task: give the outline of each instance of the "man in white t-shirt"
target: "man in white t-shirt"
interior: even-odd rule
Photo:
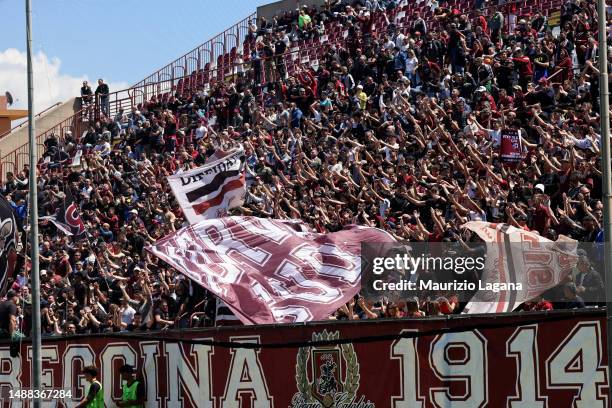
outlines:
[[[207,126],[205,125],[203,121],[199,124],[201,125],[196,129],[195,134],[195,139],[198,141],[207,136],[208,130]]]
[[[126,298],[122,298],[121,303],[120,311],[121,315],[122,327],[124,324],[126,328],[131,322],[132,324],[133,318],[136,312],[135,309],[130,306],[128,301]]]

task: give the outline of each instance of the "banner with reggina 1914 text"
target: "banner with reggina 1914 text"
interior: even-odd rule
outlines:
[[[114,407],[121,398],[121,378],[118,369],[124,364],[135,365],[138,379],[145,385],[146,408],[355,408],[518,407],[541,408],[574,407],[605,408],[607,387],[605,313],[596,309],[579,312],[526,313],[496,316],[461,316],[455,318],[334,322],[299,325],[275,325],[232,328],[188,330],[180,332],[113,334],[44,338],[42,350],[43,391],[52,397],[45,406],[74,407],[81,401],[88,386],[82,371],[84,366],[93,364],[99,369],[106,407]],[[3,408],[27,407],[31,365],[31,344],[24,340],[19,357],[11,357],[9,343],[0,343],[0,401]]]

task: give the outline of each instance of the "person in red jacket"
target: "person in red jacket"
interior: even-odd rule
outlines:
[[[573,80],[573,62],[571,57],[566,49],[561,49],[560,56],[559,60],[556,66],[556,71],[563,70],[560,74],[561,84],[567,80]]]
[[[524,92],[527,90],[527,86],[531,81],[533,74],[533,68],[532,63],[528,56],[524,55],[523,50],[517,47],[513,55],[512,61],[517,65],[519,74],[519,84]]]
[[[488,24],[486,19],[483,15],[481,11],[477,11],[476,25],[481,27],[484,33],[488,33]]]

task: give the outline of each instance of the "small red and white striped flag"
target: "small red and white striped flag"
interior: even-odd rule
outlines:
[[[204,166],[184,172],[179,173],[168,177],[169,184],[186,217],[190,224],[194,224],[205,219],[218,218],[226,215],[228,210],[242,205],[246,192],[245,173],[244,169],[245,157],[243,148],[239,148],[232,151],[220,159],[206,162]]]

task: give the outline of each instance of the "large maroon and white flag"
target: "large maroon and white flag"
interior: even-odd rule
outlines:
[[[219,159],[208,162],[202,167],[179,173],[168,177],[169,184],[189,223],[193,224],[206,219],[221,217],[227,215],[227,210],[243,205],[246,189],[244,166],[244,150],[240,148],[232,151]]]
[[[286,221],[248,217],[228,217],[219,219],[211,219],[186,227],[148,247],[149,251],[174,267],[193,280],[199,283],[226,303],[244,324],[290,323],[327,319],[334,311],[346,303],[361,289],[361,263],[360,258],[362,242],[374,243],[395,242],[390,235],[379,229],[354,226],[338,232],[323,234],[313,232],[299,221]]]
[[[541,236],[534,232],[522,230],[507,224],[501,224],[477,221],[467,223],[462,226],[474,232],[487,244],[487,255],[483,274],[478,285],[479,289],[465,308],[464,313],[494,313],[511,312],[522,303],[529,301],[563,282],[577,262],[576,252],[577,242],[561,235],[557,241],[552,241]],[[498,290],[493,290],[497,286]]]

